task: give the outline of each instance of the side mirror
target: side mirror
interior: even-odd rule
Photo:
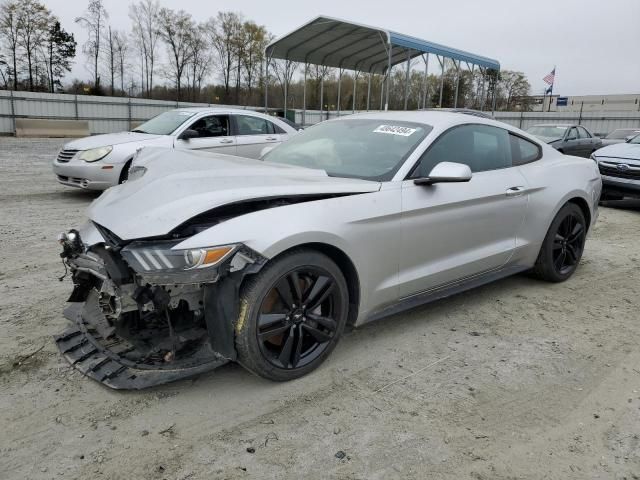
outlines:
[[[199,133],[195,130],[191,129],[186,129],[179,137],[179,139],[186,140],[188,140],[192,138],[197,138],[199,137]]]
[[[436,183],[448,183],[467,182],[471,180],[472,174],[470,167],[465,164],[450,162],[440,162],[433,168],[428,177],[418,178],[414,180],[414,185],[432,185]]]

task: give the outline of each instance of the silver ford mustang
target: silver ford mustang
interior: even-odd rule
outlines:
[[[229,361],[237,361],[256,374],[277,381],[295,379],[317,368],[332,351],[345,327],[350,327],[526,270],[543,280],[559,282],[570,278],[580,261],[587,233],[595,222],[602,181],[594,160],[563,155],[534,137],[503,123],[459,113],[431,111],[360,114],[318,124],[270,151],[262,161],[208,153],[148,148],[135,159],[127,182],[106,191],[89,209],[89,224],[61,234],[62,255],[72,274],[74,288],[65,313],[73,325],[55,339],[64,356],[83,373],[113,388],[142,388],[210,370]]]

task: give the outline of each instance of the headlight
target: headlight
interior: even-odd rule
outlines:
[[[113,147],[111,145],[102,147],[86,150],[80,153],[78,158],[87,162],[94,162],[100,160],[106,156],[112,151]]]
[[[135,271],[150,280],[160,283],[167,282],[186,283],[196,283],[204,281],[215,281],[217,277],[217,271],[214,267],[218,265],[236,249],[237,245],[229,245],[204,248],[177,250],[170,248],[177,243],[175,241],[147,242],[143,241],[130,243],[121,252],[124,259]]]

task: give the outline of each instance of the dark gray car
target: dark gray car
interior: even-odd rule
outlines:
[[[579,156],[588,158],[593,152],[602,146],[602,140],[594,135],[584,127],[580,125],[560,124],[541,124],[527,128],[527,132],[537,137],[550,145],[562,153],[569,155]]]

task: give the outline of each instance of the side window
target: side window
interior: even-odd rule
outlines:
[[[225,115],[215,115],[201,118],[193,122],[193,123],[189,128],[199,132],[199,138],[204,138],[224,136],[229,135],[229,117]]]
[[[566,140],[574,140],[578,138],[578,136],[577,129],[574,127],[572,127],[569,131],[566,138],[568,139]]]
[[[587,130],[583,127],[579,126],[578,128],[577,126],[580,136],[580,138],[591,138],[591,136]]]
[[[286,131],[277,125],[273,123],[269,122],[273,130],[274,131],[270,133],[282,134],[286,134]]]
[[[260,135],[273,133],[273,124],[265,119],[246,115],[237,115],[236,118],[238,130],[237,135]]]
[[[473,172],[479,172],[511,167],[511,157],[509,135],[505,129],[483,125],[463,125],[446,131],[438,138],[434,142],[422,156],[411,178],[427,177],[435,165],[441,162],[454,162],[468,165]]]
[[[512,158],[512,165],[516,166],[526,164],[540,159],[542,156],[541,148],[537,145],[535,143],[513,134],[509,134],[510,138]]]

